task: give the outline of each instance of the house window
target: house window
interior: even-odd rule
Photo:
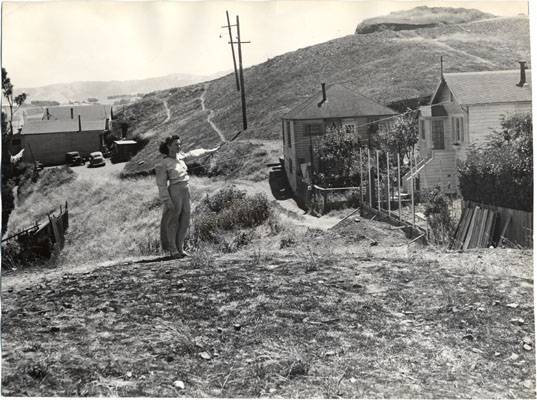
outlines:
[[[442,150],[445,148],[444,139],[444,121],[442,120],[432,120],[432,132],[431,130],[432,138],[432,145],[433,143],[432,149],[435,150]]]
[[[454,143],[459,143],[464,141],[464,137],[463,118],[461,117],[453,117],[452,120],[452,129],[453,139]]]
[[[290,126],[289,122],[286,126],[287,132],[287,140],[288,146],[290,149],[292,145],[291,142],[291,135]]]
[[[344,124],[344,132],[348,134],[354,134],[355,132],[355,124]]]
[[[425,125],[424,120],[420,120],[419,123],[419,128],[422,140],[425,140]]]
[[[322,133],[322,125],[320,124],[306,124],[305,127],[305,135],[308,136],[312,136],[321,135]]]

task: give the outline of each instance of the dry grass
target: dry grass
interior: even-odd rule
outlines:
[[[340,255],[323,252],[321,247],[303,244],[298,249],[273,251],[262,247],[222,258],[203,252],[191,260],[104,268],[81,275],[65,274],[61,280],[3,294],[3,395],[248,397],[423,397],[534,398],[535,361],[533,351],[523,350],[524,341],[534,344],[532,284],[508,274],[469,273],[463,268],[447,266],[420,256],[392,257],[386,248],[381,256]],[[518,261],[527,268],[529,257],[522,255]],[[504,263],[505,253],[497,253],[496,263]],[[185,383],[184,390],[173,385],[178,379]],[[477,253],[466,260],[477,260]]]

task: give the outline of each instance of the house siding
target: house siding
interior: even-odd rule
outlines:
[[[510,114],[527,112],[531,112],[531,102],[522,102],[518,103],[503,103],[493,104],[473,105],[469,106],[469,126],[470,142],[480,145],[486,142],[489,135],[495,130],[499,130],[501,127],[501,119],[502,115],[508,116]]]
[[[79,151],[81,155],[86,156],[91,152],[100,150],[101,146],[101,138],[104,131],[98,131],[72,132],[39,134],[31,134],[21,135],[21,144],[24,148],[23,161],[32,163],[34,159],[41,162],[46,166],[63,164],[65,161],[65,153],[71,151]]]
[[[454,151],[435,152],[433,158],[428,165],[419,172],[420,185],[420,190],[427,191],[439,186],[444,193],[455,193],[458,189],[457,171],[456,164],[456,155]]]
[[[324,135],[332,128],[335,129],[342,128],[347,124],[352,124],[355,126],[353,136],[363,144],[367,144],[370,137],[369,131],[371,122],[383,119],[379,124],[381,126],[390,127],[390,120],[385,120],[389,115],[381,115],[377,116],[339,117],[327,119],[314,119],[302,120],[282,119],[282,139],[284,162],[284,167],[289,185],[297,200],[303,200],[305,195],[307,186],[299,166],[304,163],[310,163],[313,154],[313,170],[318,170],[319,166],[317,157],[315,155],[315,149]],[[321,126],[321,134],[312,136],[306,135],[306,124],[317,124]],[[291,146],[288,145],[288,139],[291,143]]]

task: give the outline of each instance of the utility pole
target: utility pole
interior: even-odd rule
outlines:
[[[235,54],[232,35],[231,26],[237,26],[235,25],[231,25],[230,23],[229,14],[227,10],[226,9],[227,26],[221,27],[223,28],[227,28],[228,30],[230,43],[232,54],[234,70],[235,77],[236,83],[237,91],[240,91],[240,86],[237,68]]]
[[[242,44],[249,43],[251,42],[247,41],[241,41],[240,34],[240,24],[238,14],[236,17],[236,25],[231,25],[229,19],[229,15],[226,10],[228,25],[221,28],[227,28],[230,36],[230,44],[232,48],[232,52],[234,63],[235,75],[237,87],[240,91],[241,99],[242,116],[243,124],[243,130],[247,130],[246,102],[245,95],[245,89],[243,72],[242,59]],[[233,44],[238,44],[238,59],[239,65],[238,78],[237,73],[235,56]],[[237,41],[233,41],[231,30],[231,26],[235,26],[237,30]]]
[[[242,54],[241,45],[242,43],[240,37],[240,30],[239,15],[236,16],[237,34],[238,47],[239,67],[239,72],[241,99],[242,108],[243,124],[243,129],[246,130],[247,128],[246,105],[245,96],[244,79],[243,75]]]

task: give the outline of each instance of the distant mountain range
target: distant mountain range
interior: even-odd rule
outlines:
[[[185,86],[218,78],[230,72],[228,71],[206,76],[186,74],[173,74],[159,77],[135,80],[117,81],[81,81],[77,82],[53,84],[39,87],[27,88],[16,88],[17,93],[25,92],[29,96],[28,103],[35,100],[44,101],[57,101],[61,103],[78,102],[84,101],[90,98],[96,98],[102,103],[113,102],[108,97],[112,96],[145,94],[149,92],[177,87]]]

